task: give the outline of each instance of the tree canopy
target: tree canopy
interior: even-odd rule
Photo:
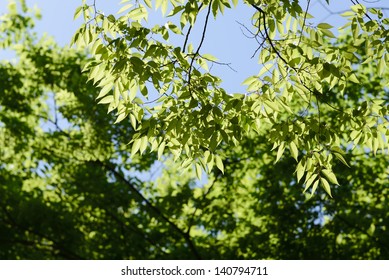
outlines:
[[[387,67],[389,60],[387,37],[389,21],[378,8],[368,9],[356,0],[350,0],[350,9],[342,14],[348,23],[338,28],[336,36],[333,26],[326,22],[315,23],[310,11],[310,0],[303,5],[302,1],[243,1],[253,9],[252,26],[247,29],[259,43],[257,54],[260,66],[258,75],[248,77],[243,83],[248,86],[246,92],[234,94],[220,86],[221,78],[213,75],[208,65],[217,62],[216,54],[203,54],[202,48],[210,18],[223,16],[223,11],[238,6],[238,1],[209,0],[205,1],[148,0],[132,2],[124,0],[118,16],[108,15],[98,9],[98,1],[84,1],[75,14],[76,18],[83,15],[85,22],[74,36],[73,42],[79,46],[90,46],[93,59],[84,67],[90,78],[101,90],[97,98],[100,104],[108,104],[108,112],[115,111],[117,123],[128,119],[136,132],[131,141],[131,154],[148,150],[157,151],[160,159],[166,148],[181,164],[182,168],[189,169],[194,165],[199,178],[203,169],[210,173],[215,166],[224,172],[223,155],[219,150],[222,145],[237,146],[245,136],[267,129],[272,148],[277,154],[275,162],[279,161],[286,149],[296,161],[296,175],[298,182],[305,176],[305,190],[311,188],[312,195],[320,184],[331,197],[331,185],[339,185],[332,167],[337,160],[349,166],[343,155],[349,149],[368,149],[374,154],[388,149],[388,106],[386,89],[388,82]],[[148,16],[153,8],[161,10],[167,21],[151,26],[147,22]],[[191,42],[191,30],[197,25],[203,25],[200,42]],[[370,78],[373,71],[380,77],[376,90],[371,91]],[[357,93],[348,91],[355,86],[360,88]]]
[[[124,2],[118,18],[98,10],[98,1],[84,5],[75,12],[87,20],[73,38],[78,48],[58,47],[51,38],[41,38],[33,32],[34,17],[23,2],[20,9],[11,1],[8,13],[0,18],[0,49],[13,49],[18,60],[0,62],[0,259],[317,259],[389,259],[388,204],[389,167],[388,162],[388,71],[387,20],[380,9],[368,9],[356,2],[344,15],[349,23],[336,35],[328,23],[309,24],[309,2],[303,7],[300,1],[244,2],[253,9],[252,32],[258,40],[259,75],[246,79],[246,93],[233,94],[220,87],[221,78],[213,75],[207,65],[218,62],[214,56],[202,53],[201,46],[206,34],[207,18],[223,16],[223,9],[233,8],[236,2],[204,1]],[[167,24],[149,27],[144,20],[152,6],[169,16]],[[191,30],[195,24],[203,24],[201,42],[191,42]],[[182,45],[172,45],[173,38],[182,40]],[[199,180],[203,170],[207,171],[206,179]],[[197,18],[204,13],[203,23]]]

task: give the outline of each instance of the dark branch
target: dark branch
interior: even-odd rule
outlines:
[[[192,24],[191,24],[188,29],[188,31],[186,35],[184,44],[182,50],[184,52],[185,52],[186,46],[189,39],[190,34],[193,27]],[[203,6],[203,4],[202,2],[198,9],[198,13],[200,11]]]
[[[173,229],[183,237],[194,255],[197,259],[201,259],[201,257],[194,245],[189,235],[182,230],[173,222],[166,216],[155,206],[145,197],[143,195],[140,191],[119,172],[107,164],[103,162],[99,161],[92,161],[96,164],[113,173],[116,178],[121,181],[129,187],[133,193],[137,195],[146,205],[150,209],[158,216],[163,220],[169,224]]]
[[[194,219],[196,214],[199,209],[199,206],[197,206],[193,212],[189,220],[187,232],[188,236],[190,233],[190,231],[194,223]],[[205,200],[207,196],[211,191],[216,182],[220,177],[220,173],[213,181],[211,185],[208,189],[204,194],[201,202]]]
[[[304,31],[304,28],[306,24],[306,19],[310,4],[310,0],[308,0],[306,8],[304,15],[303,24],[301,28],[301,37],[300,35],[299,40],[297,46],[299,46],[301,42],[302,35]]]
[[[196,51],[193,55],[189,68],[188,77],[188,84],[190,87],[191,79],[191,75],[193,64],[196,58],[199,54],[200,50],[205,39],[206,31],[211,10],[212,2],[212,0],[211,0],[209,4],[207,13],[201,39],[198,47]]]
[[[272,40],[271,40],[267,30],[266,17],[266,13],[259,7],[253,4],[251,5],[262,15],[264,27],[264,31],[270,45],[273,50],[280,59],[287,65],[289,65],[288,63],[279,52],[275,46]],[[296,69],[292,67],[295,71]],[[259,26],[258,29],[260,28]]]
[[[5,205],[1,204],[1,208],[3,211],[9,222],[9,224],[22,231],[27,232],[36,236],[50,241],[53,243],[52,248],[56,249],[59,251],[59,255],[61,255],[69,259],[77,259],[79,260],[84,259],[83,258],[74,252],[70,251],[69,249],[62,246],[59,242],[48,236],[42,233],[31,228],[28,228],[22,225],[15,220],[12,215],[7,209]]]

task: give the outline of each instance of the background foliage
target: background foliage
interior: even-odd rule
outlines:
[[[262,63],[269,63],[259,75],[247,79],[247,94],[232,95],[219,86],[220,78],[213,76],[205,65],[214,60],[213,56],[201,54],[201,43],[190,50],[189,31],[200,12],[215,16],[233,4],[215,0],[206,2],[191,1],[183,3],[157,1],[154,5],[179,16],[180,22],[149,30],[141,24],[150,3],[123,6],[124,19],[101,15],[95,5],[82,7],[75,13],[85,13],[86,23],[74,37],[80,49],[59,48],[50,38],[38,38],[33,31],[34,18],[24,5],[19,10],[11,3],[9,13],[2,16],[0,24],[0,47],[16,51],[17,61],[2,61],[0,65],[0,258],[5,259],[378,259],[389,258],[388,203],[389,170],[387,153],[388,119],[386,21],[380,12],[368,12],[361,6],[355,6],[345,15],[350,21],[350,30],[334,38],[328,25],[307,26],[305,22],[305,9],[299,9],[298,2],[282,1],[283,5],[252,3],[254,32],[264,42],[259,54]],[[186,48],[174,47],[163,41],[173,33],[182,34]],[[96,98],[116,113],[116,118],[108,114],[106,106],[97,105]],[[156,173],[147,181],[141,172]],[[163,161],[163,169],[157,172],[158,158]],[[295,28],[277,24],[289,20]],[[81,49],[90,44],[92,56]],[[198,180],[204,169],[208,172],[206,179]],[[302,191],[310,187],[315,196]]]

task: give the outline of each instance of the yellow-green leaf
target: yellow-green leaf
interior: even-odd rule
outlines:
[[[202,174],[202,169],[200,164],[198,163],[196,163],[195,166],[196,175],[199,180],[201,180]]]
[[[303,176],[305,172],[305,164],[304,166],[301,160],[296,167],[297,179],[299,183],[300,181]]]
[[[311,190],[310,198],[313,196],[318,186],[319,180],[316,180],[313,185],[313,186]]]
[[[339,185],[338,181],[337,180],[336,175],[330,170],[326,169],[322,169],[321,171],[324,175],[330,182],[334,184]]]
[[[207,60],[213,61],[217,61],[218,59],[217,58],[210,54],[205,54],[201,56],[203,57],[203,58]]]
[[[333,32],[327,29],[321,29],[321,32],[325,35],[331,38],[336,38],[336,37],[333,33]]]
[[[219,158],[221,157],[217,155],[215,156],[216,164],[217,168],[224,174],[224,166],[221,158]]]
[[[148,138],[149,137],[145,136],[141,138],[141,143],[139,149],[141,154],[144,154],[142,153],[146,150],[148,143]]]
[[[127,115],[125,112],[120,114],[119,114],[115,122],[114,121],[115,124],[121,122]]]
[[[144,0],[145,4],[150,8],[152,8],[152,4],[151,0]]]
[[[129,9],[133,6],[132,4],[128,4],[124,6],[116,13],[119,14],[120,14]]]
[[[103,97],[111,90],[112,90],[113,86],[113,85],[114,84],[110,83],[106,85],[101,89],[101,90],[99,94],[96,99],[99,99]]]
[[[160,160],[162,156],[166,145],[165,141],[161,141],[163,142],[159,145],[158,152],[158,159]]]
[[[346,160],[344,158],[340,153],[334,152],[335,157],[338,159],[344,164],[349,167],[350,167]]]
[[[285,142],[281,142],[280,146],[278,148],[276,160],[277,163],[282,156],[284,152],[285,148]]]
[[[297,161],[298,161],[298,149],[295,143],[294,142],[290,142],[289,147],[290,145],[290,151],[293,158]]]
[[[333,26],[327,23],[321,23],[316,26],[320,29],[329,29],[333,28]]]
[[[132,146],[131,152],[131,156],[134,156],[136,154],[140,147],[141,143],[141,139],[139,137],[137,140],[136,138]]]
[[[351,82],[358,83],[359,85],[359,80],[357,78],[355,74],[351,74],[349,77],[349,79]]]
[[[332,197],[331,190],[330,186],[328,182],[325,178],[322,177],[320,178],[321,184],[324,189],[329,195],[331,197]]]
[[[74,14],[74,16],[73,20],[75,20],[81,15],[83,10],[83,6],[81,6],[77,8]]]
[[[99,101],[98,104],[106,104],[110,103],[114,101],[114,97],[113,95],[109,95],[107,96],[106,96]]]
[[[318,175],[317,174],[313,174],[308,178],[308,177],[307,175],[308,180],[307,178],[305,185],[306,184],[305,188],[303,192],[306,192],[310,186],[316,179]]]

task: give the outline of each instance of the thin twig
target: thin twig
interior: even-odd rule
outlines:
[[[188,31],[186,35],[184,44],[182,50],[182,52],[185,52],[186,46],[189,39],[190,34],[193,27],[193,26],[191,23],[188,29]],[[198,13],[200,11],[203,6],[203,3],[201,3],[198,9]]]
[[[207,13],[201,39],[198,47],[192,58],[189,68],[188,77],[188,84],[190,88],[191,80],[191,70],[193,66],[194,61],[199,54],[201,48],[205,38],[206,32],[207,27],[210,14],[211,10],[212,2],[214,0],[211,0],[209,4]]]
[[[271,47],[278,57],[287,65],[288,65],[288,63],[285,59],[279,52],[273,43],[273,41],[271,40],[267,30],[266,17],[266,13],[259,7],[253,4],[251,5],[258,11],[259,11],[262,16],[263,20],[264,27],[264,31]],[[296,70],[293,66],[292,68]]]
[[[301,42],[303,31],[304,33],[304,28],[306,23],[306,19],[310,4],[310,0],[308,0],[306,8],[304,15],[303,22],[303,24],[301,28],[301,37],[300,35],[299,40],[297,46],[299,46]]]

